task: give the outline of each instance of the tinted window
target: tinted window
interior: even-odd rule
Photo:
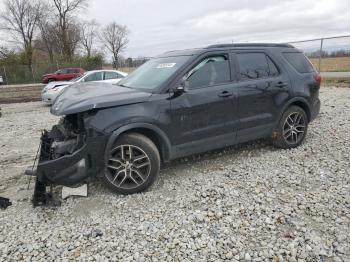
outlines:
[[[69,73],[68,72],[68,69],[62,69],[57,71],[56,72],[56,73],[65,74]]]
[[[103,79],[107,80],[112,79],[116,79],[121,78],[119,74],[115,72],[105,72],[105,78]]]
[[[238,63],[239,63],[241,79],[256,79],[260,78],[277,76],[279,74],[278,70],[273,62],[266,54],[262,53],[241,53],[237,54]]]
[[[95,72],[97,73],[93,73],[87,76],[84,80],[84,82],[94,81],[98,81],[102,80],[102,72]]]
[[[208,86],[212,86],[217,84],[229,82],[230,80],[230,70],[229,63],[228,59],[224,56],[218,56],[212,57],[207,58],[202,61],[193,69],[189,72],[188,77],[189,88],[195,88]]]
[[[314,72],[315,70],[312,65],[306,58],[303,53],[297,52],[289,52],[287,53],[283,53],[283,55],[287,60],[298,72],[303,73],[307,73]]]

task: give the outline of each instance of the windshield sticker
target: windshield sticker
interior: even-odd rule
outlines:
[[[175,63],[162,63],[164,64],[160,64],[156,67],[159,68],[171,68],[175,66],[177,64]]]

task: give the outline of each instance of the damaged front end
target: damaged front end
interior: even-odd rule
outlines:
[[[32,173],[36,178],[34,193],[32,200],[34,206],[43,205],[47,204],[51,195],[46,192],[46,187],[56,185],[73,186],[83,181],[88,177],[96,175],[103,166],[103,157],[105,142],[105,135],[85,126],[85,120],[89,117],[89,113],[79,113],[77,114],[68,115],[61,119],[59,123],[53,127],[51,131],[43,131],[41,138],[41,143],[36,171]]]

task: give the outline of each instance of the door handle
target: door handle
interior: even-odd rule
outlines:
[[[284,82],[278,82],[275,86],[279,88],[283,88],[287,87],[287,84]]]
[[[219,97],[223,97],[224,98],[232,96],[233,94],[227,91],[223,91],[222,93],[218,94]]]

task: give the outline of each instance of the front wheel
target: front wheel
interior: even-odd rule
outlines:
[[[121,136],[116,142],[109,152],[109,157],[107,161],[103,178],[108,187],[114,192],[124,194],[131,194],[140,192],[152,185],[159,172],[160,166],[160,158],[158,149],[150,139],[143,135],[135,133],[129,133]]]
[[[286,149],[291,148],[297,147],[303,142],[305,138],[307,133],[308,123],[308,119],[306,114],[304,110],[297,106],[291,106],[284,112],[274,132],[272,139],[274,145],[278,147]]]

